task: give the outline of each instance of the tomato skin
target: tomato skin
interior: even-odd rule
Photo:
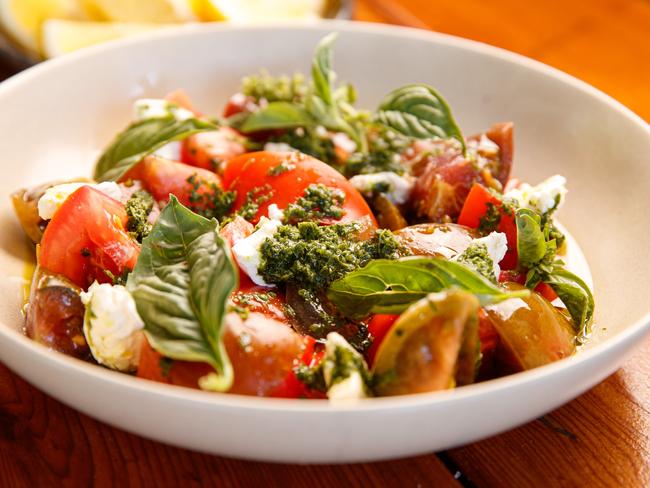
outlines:
[[[508,250],[500,265],[502,269],[514,269],[517,265],[518,260],[517,249],[517,230],[514,215],[509,215],[501,209],[501,200],[491,193],[481,184],[475,183],[472,187],[466,199],[458,219],[458,224],[473,228],[478,228],[482,217],[488,212],[488,204],[492,204],[500,210],[501,216],[497,229],[498,232],[502,232],[506,235],[508,246]]]
[[[197,117],[201,115],[199,111],[195,109],[188,94],[182,89],[178,89],[169,93],[165,96],[165,100],[176,104],[180,107],[184,108],[194,113]]]
[[[258,108],[253,97],[246,96],[242,93],[236,93],[230,97],[226,105],[223,110],[222,117],[227,118],[240,113],[253,111]]]
[[[303,338],[286,325],[256,312],[251,312],[246,320],[242,320],[236,313],[229,313],[224,322],[223,341],[234,371],[234,381],[229,393],[258,396],[268,396],[297,397],[303,394],[301,390],[290,384],[294,366],[304,355],[310,340]],[[173,360],[165,376],[160,360],[164,357],[156,351],[144,340],[141,348],[140,361],[137,373],[138,377],[175,385],[196,388],[200,378],[214,371],[207,363]],[[246,336],[246,342],[241,341]]]
[[[512,282],[525,285],[526,281],[526,276],[524,273],[510,270],[508,271],[502,271],[498,281],[501,283]],[[558,296],[551,286],[545,283],[541,282],[533,290],[543,296],[547,301],[552,302],[559,297]]]
[[[123,204],[88,186],[83,186],[70,195],[56,212],[44,232],[39,255],[39,265],[51,273],[64,275],[78,286],[85,288],[96,280],[100,282],[112,282],[103,270],[107,270],[115,276],[120,276],[126,269],[134,269],[140,250],[139,245],[128,234],[125,229],[128,218]]]
[[[262,216],[267,215],[268,205],[277,204],[280,209],[284,209],[303,195],[307,187],[312,184],[322,184],[328,187],[342,190],[345,194],[345,201],[343,207],[346,212],[338,222],[330,220],[323,223],[350,222],[366,216],[370,218],[374,227],[376,227],[376,221],[368,205],[360,193],[336,170],[324,163],[312,157],[298,153],[261,151],[261,152],[248,153],[230,160],[225,169],[223,176],[224,186],[238,193],[233,209],[237,210],[243,206],[249,192],[268,186],[270,190],[270,199],[260,204],[258,212],[251,221],[256,224]],[[268,172],[282,163],[289,165],[290,169],[274,176]]]
[[[383,340],[392,326],[399,317],[397,314],[375,314],[370,320],[368,324],[368,331],[373,338],[373,342],[366,352],[365,355],[369,365],[373,364],[376,353]]]
[[[181,161],[186,164],[212,171],[219,171],[228,160],[245,153],[246,149],[243,138],[234,130],[228,127],[220,127],[218,130],[194,134],[183,140],[181,148]]]
[[[214,172],[154,156],[149,156],[132,168],[119,181],[140,180],[144,188],[159,202],[166,202],[172,193],[182,204],[187,206],[191,203],[190,198],[194,186],[187,180],[193,176],[201,182],[197,193],[201,194],[210,191],[209,185],[213,184],[221,188],[221,179]]]

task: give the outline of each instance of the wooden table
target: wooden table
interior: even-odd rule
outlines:
[[[650,486],[650,340],[646,340],[620,371],[584,395],[565,406],[525,426],[487,440],[445,452],[396,461],[345,466],[286,466],[238,461],[195,453],[146,440],[113,428],[82,415],[31,387],[0,364],[0,486],[100,485],[104,486],[181,485],[255,486],[264,485],[293,486],[550,486]],[[650,121],[650,0],[612,0],[523,2],[519,0],[360,0],[355,7],[355,17],[361,19],[428,28],[486,42],[533,57],[577,76],[617,98]],[[0,61],[0,79],[4,71]]]

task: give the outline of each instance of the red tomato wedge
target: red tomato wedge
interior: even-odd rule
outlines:
[[[51,272],[63,275],[82,288],[87,288],[93,281],[108,282],[112,281],[105,271],[119,277],[125,270],[134,268],[140,251],[139,245],[128,234],[125,229],[127,217],[124,207],[121,203],[88,186],[83,186],[70,195],[56,212],[46,229],[41,242],[39,261],[41,266]]]
[[[475,183],[472,187],[466,199],[458,219],[458,224],[473,228],[478,228],[483,217],[487,214],[490,204],[495,206],[500,211],[500,220],[496,231],[505,233],[508,244],[508,250],[500,265],[502,269],[514,269],[517,265],[517,229],[514,215],[506,213],[503,209],[502,202],[498,197],[491,193],[481,184]]]
[[[289,152],[272,152],[264,151],[245,154],[230,160],[225,169],[223,180],[225,187],[238,192],[234,207],[235,211],[243,206],[249,193],[261,192],[269,197],[266,201],[260,203],[258,212],[251,221],[256,224],[262,216],[266,216],[269,205],[277,204],[280,209],[284,209],[304,195],[305,190],[312,184],[321,184],[330,188],[342,190],[346,196],[343,206],[345,213],[339,222],[349,222],[368,216],[376,227],[376,221],[368,205],[360,193],[336,170],[324,163],[310,156]],[[283,171],[273,169],[282,167]],[[337,222],[330,219],[327,223]]]
[[[213,171],[219,171],[223,169],[223,165],[229,160],[246,152],[246,148],[244,144],[244,139],[234,130],[228,127],[220,127],[219,130],[199,133],[190,136],[182,142],[181,157],[181,161],[186,164]]]
[[[366,358],[371,366],[372,365],[378,348],[392,326],[399,317],[399,315],[387,314],[375,314],[370,320],[368,324],[368,332],[373,336],[373,341],[371,345],[365,353]]]
[[[498,281],[501,283],[512,282],[525,285],[526,281],[526,277],[525,273],[510,270],[508,271],[502,271]],[[547,300],[551,302],[558,298],[558,296],[551,286],[545,283],[541,282],[533,289]]]
[[[120,181],[135,180],[140,180],[144,188],[158,201],[166,202],[172,193],[183,205],[189,206],[190,198],[195,186],[188,180],[193,176],[198,183],[197,193],[201,194],[211,191],[211,185],[221,188],[221,179],[214,172],[154,156],[149,156],[129,170]]]
[[[229,393],[258,396],[295,397],[305,396],[306,390],[298,384],[292,369],[300,361],[304,361],[313,349],[314,339],[302,337],[286,325],[253,311],[246,320],[242,320],[236,313],[227,314],[224,325],[223,341],[234,371],[234,381]],[[149,345],[148,341],[144,340],[142,345],[137,375],[142,378],[198,389],[198,379],[213,371],[212,367],[206,363],[175,360],[170,362],[167,371],[163,371],[162,356]]]

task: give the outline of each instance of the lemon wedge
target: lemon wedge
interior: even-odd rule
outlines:
[[[139,34],[166,27],[176,26],[177,24],[143,23],[101,22],[96,22],[61,20],[48,20],[43,25],[43,50],[46,57],[54,57],[69,53],[85,47],[106,41]]]
[[[202,21],[218,21],[227,20],[235,22],[287,20],[298,19],[315,19],[321,17],[329,4],[328,0],[190,0],[190,4],[197,18]]]
[[[81,14],[77,0],[0,0],[0,30],[4,33],[20,47],[34,56],[40,51],[41,24],[48,18],[61,18],[65,19],[78,18]]]
[[[195,20],[187,0],[80,0],[89,19],[99,21],[122,22],[151,23],[169,23]]]

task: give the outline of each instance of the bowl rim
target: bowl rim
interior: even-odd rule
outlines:
[[[356,402],[340,403],[323,400],[313,400],[254,397],[235,394],[208,392],[154,382],[96,366],[51,350],[33,341],[0,320],[0,340],[19,349],[21,353],[37,355],[59,369],[72,369],[71,373],[88,375],[96,381],[116,387],[166,398],[166,400],[188,402],[205,406],[284,412],[330,412],[353,411],[358,413],[399,408],[414,408],[474,399],[483,395],[504,393],[528,384],[559,376],[566,370],[594,360],[607,352],[650,333],[650,309],[645,315],[614,336],[578,354],[539,368],[467,386],[457,389],[390,397],[371,398]],[[589,95],[626,118],[641,129],[650,139],[650,125],[638,115],[604,92],[562,71],[522,55],[480,42],[436,32],[400,26],[341,20],[318,20],[306,22],[269,22],[245,25],[221,23],[189,24],[108,42],[38,64],[0,83],[0,99],[30,80],[44,76],[50,72],[107,52],[124,50],[133,45],[154,44],[161,40],[177,37],[189,37],[200,34],[251,30],[286,31],[324,30],[342,32],[358,32],[397,38],[408,38],[470,51],[511,63],[555,79]]]

